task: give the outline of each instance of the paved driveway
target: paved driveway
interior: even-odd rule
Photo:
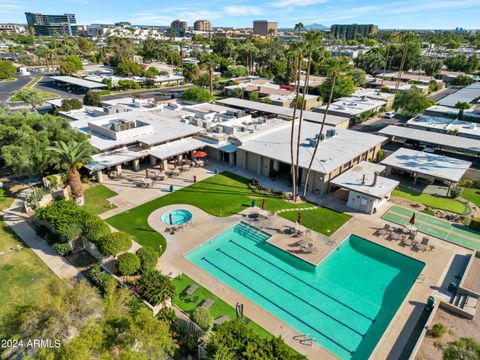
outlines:
[[[30,82],[32,80],[32,76],[14,76],[18,79],[15,81],[4,81],[0,82],[0,103],[6,103],[8,99],[13,93],[14,92],[20,89]]]

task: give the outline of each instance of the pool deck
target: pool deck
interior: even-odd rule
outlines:
[[[233,306],[237,303],[244,303],[246,315],[275,336],[282,336],[286,343],[310,359],[333,359],[337,357],[316,343],[310,346],[300,344],[294,337],[302,334],[258,305],[184,258],[184,254],[201,245],[205,242],[239,222],[247,220],[242,213],[226,218],[214,217],[191,205],[176,204],[158,209],[149,216],[148,221],[150,226],[164,235],[168,244],[166,252],[159,261],[158,269],[173,277],[183,272],[195,281],[214,293]],[[396,359],[400,354],[422,311],[427,298],[432,294],[438,297],[449,297],[441,291],[443,279],[455,254],[469,254],[469,250],[432,237],[431,242],[435,247],[434,251],[415,252],[383,237],[373,235],[386,223],[381,217],[389,208],[389,203],[378,215],[367,215],[355,213],[353,218],[329,238],[333,241],[326,245],[326,237],[313,231],[309,237],[314,239],[314,245],[320,249],[318,254],[301,254],[302,259],[311,263],[320,261],[343,240],[352,233],[423,262],[427,264],[422,273],[422,279],[415,283],[372,354],[370,359]],[[192,222],[174,235],[165,232],[166,225],[160,219],[162,214],[173,209],[183,209],[191,211],[193,215]],[[274,229],[281,229],[295,224],[279,216],[275,216],[263,224],[263,231],[274,233]],[[290,236],[274,234],[271,239],[272,244],[290,252],[292,240],[298,240]],[[243,211],[246,215],[253,210]],[[310,255],[316,255],[309,259]]]

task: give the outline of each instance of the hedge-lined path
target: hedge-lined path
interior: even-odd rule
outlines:
[[[25,244],[29,246],[36,255],[61,279],[71,279],[73,278],[80,279],[84,276],[71,264],[64,258],[58,255],[54,249],[49,245],[47,241],[37,235],[33,228],[28,224],[27,219],[22,213],[23,205],[23,201],[19,199],[15,199],[10,208],[3,211],[4,221],[19,237]]]

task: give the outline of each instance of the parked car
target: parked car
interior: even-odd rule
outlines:
[[[395,117],[396,113],[393,111],[388,111],[390,112],[386,112],[383,117],[385,118],[389,118],[390,119]]]
[[[434,145],[426,145],[422,151],[426,153],[435,153],[437,149],[438,148]]]

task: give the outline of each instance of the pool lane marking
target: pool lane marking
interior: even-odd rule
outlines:
[[[279,308],[308,327],[309,328],[327,339],[346,351],[351,355],[353,355],[354,351],[350,350],[329,336],[320,331],[321,330],[316,329],[280,305],[275,303],[271,300],[242,281],[238,279],[210,261],[206,257],[202,257],[201,259],[233,279],[252,291],[276,307]]]
[[[325,315],[325,316],[342,325],[351,331],[364,338],[365,334],[359,331],[347,324],[342,321],[337,319],[323,310],[319,308],[313,304],[302,298],[297,295],[289,290],[277,284],[266,277],[257,271],[240,261],[239,261],[227,253],[223,251],[219,247],[215,250],[228,257],[234,261],[248,269],[275,286],[301,301],[302,302],[308,305],[319,312]]]
[[[316,288],[294,275],[289,273],[280,267],[274,264],[262,257],[247,249],[241,245],[232,240],[228,241],[241,248],[267,263],[271,265],[279,270],[292,277],[316,291],[342,305],[361,316],[367,319],[372,322],[376,321],[375,317],[373,319],[357,310],[349,305],[341,301],[336,299],[330,295]]]

